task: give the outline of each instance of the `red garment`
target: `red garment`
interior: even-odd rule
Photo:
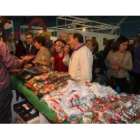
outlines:
[[[57,52],[53,57],[55,58],[55,71],[62,72],[68,72],[68,67],[64,65],[64,63],[62,61],[64,57],[64,52],[61,58],[58,54]]]

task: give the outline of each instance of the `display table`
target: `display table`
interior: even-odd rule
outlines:
[[[46,117],[49,121],[53,123],[54,121],[54,123],[58,123],[55,118],[55,112],[53,110],[49,109],[48,105],[42,101],[38,99],[38,97],[31,92],[33,91],[31,91],[25,87],[23,82],[15,77],[13,76],[11,76],[11,85],[12,89],[17,89],[23,96],[24,94],[24,96],[34,107]]]

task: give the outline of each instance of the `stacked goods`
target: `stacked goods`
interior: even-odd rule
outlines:
[[[39,66],[35,66],[37,67],[25,68],[24,71],[27,71],[35,75],[40,75],[38,74],[46,73],[50,71],[49,68],[48,68],[44,66],[45,67],[41,66],[42,67]]]
[[[38,97],[42,97],[44,94],[52,92],[52,91],[62,87],[66,85],[67,84],[67,80],[71,78],[70,77],[68,73],[60,72],[52,72],[48,73],[44,73],[40,75],[36,76],[35,76],[31,79],[25,84],[26,87],[33,91],[33,93],[37,95]]]
[[[19,74],[16,75],[16,77],[24,82],[26,82],[34,76],[33,74],[27,71],[22,70]]]
[[[129,95],[128,95],[124,93],[118,95],[114,90],[109,87],[105,87],[100,85],[97,83],[87,83],[87,82],[82,85],[74,81],[68,80],[68,85],[61,89],[53,92],[50,94],[43,96],[42,100],[48,104],[49,108],[55,111],[55,115],[56,119],[59,123],[66,121],[69,123],[76,123],[80,122],[85,123],[106,123],[110,124],[117,123],[139,123],[140,121],[140,96],[138,95],[134,96],[133,94]]]
[[[98,91],[96,88],[96,87],[100,89],[97,83],[93,83],[92,85],[89,85],[89,83],[84,83],[86,84],[82,85],[74,81],[68,80],[68,85],[61,89],[53,92],[51,94],[43,96],[42,100],[48,104],[49,108],[55,111],[55,116],[58,122],[61,123],[66,120],[67,122],[72,123],[77,123],[82,121],[84,123],[92,123],[93,117],[93,111],[92,113],[94,100],[96,95],[96,97],[99,97]],[[115,94],[113,90],[112,89],[108,89],[110,90],[110,96],[114,96]],[[104,97],[108,95],[108,94],[109,93],[105,92],[101,94]],[[90,88],[94,85],[97,85],[93,87],[95,88],[96,94],[93,92],[93,88]],[[107,87],[104,88],[108,91],[106,88],[109,88]],[[103,87],[102,85],[101,87]]]
[[[103,100],[101,99],[97,101],[94,102],[93,109],[93,114],[94,116],[93,123],[110,123],[108,124],[117,123],[132,123],[140,118],[140,97],[136,95],[137,96],[131,95],[121,94],[117,96],[112,98],[107,98]]]
[[[25,68],[16,75],[17,78],[25,82],[26,82],[35,76],[46,72],[49,72],[49,69],[45,67],[40,67],[42,68],[38,67],[34,67],[30,68]]]

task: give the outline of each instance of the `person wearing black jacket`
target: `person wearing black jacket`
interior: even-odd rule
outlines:
[[[29,32],[27,32],[26,35],[27,42],[26,47],[26,55],[31,55],[29,54],[36,55],[38,51],[36,48],[35,48],[33,40],[33,34]]]

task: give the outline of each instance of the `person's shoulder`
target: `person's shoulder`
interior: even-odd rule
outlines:
[[[126,55],[131,56],[131,53],[128,51],[126,51]]]
[[[42,51],[45,53],[50,53],[49,49],[45,47],[44,48]]]
[[[84,50],[89,51],[90,51],[88,47],[84,45],[80,50],[81,51],[86,51]]]
[[[0,42],[0,48],[5,48],[7,45],[5,42],[1,41]]]

